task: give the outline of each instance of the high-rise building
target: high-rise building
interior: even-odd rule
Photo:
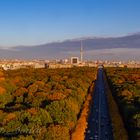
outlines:
[[[79,58],[77,57],[71,57],[71,64],[79,64]]]

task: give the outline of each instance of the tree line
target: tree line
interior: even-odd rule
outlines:
[[[82,106],[85,101],[88,94],[88,89],[92,82],[96,76],[96,68],[91,68],[86,67],[82,68],[60,69],[34,69],[30,68],[28,69],[24,69],[4,71],[0,70],[0,137],[4,140],[8,139],[15,140],[19,139],[30,140],[38,139],[43,140],[45,139],[50,140],[69,140],[72,132],[76,125],[79,115]]]
[[[112,92],[114,98],[119,108],[119,110],[122,116],[126,128],[127,128],[130,139],[134,140],[139,140],[140,136],[140,69],[126,68],[106,68],[106,71],[108,79]]]

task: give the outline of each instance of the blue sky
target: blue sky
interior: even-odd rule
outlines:
[[[9,46],[26,45],[30,45],[41,44],[54,41],[60,41],[68,39],[91,36],[119,36],[124,35],[130,33],[140,32],[140,0],[0,0],[0,46],[5,47]]]

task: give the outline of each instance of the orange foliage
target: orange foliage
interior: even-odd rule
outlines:
[[[140,79],[140,75],[138,74],[133,74],[131,78],[133,80],[135,80]]]
[[[5,77],[0,77],[0,81],[5,81]]]
[[[73,91],[70,89],[66,89],[66,93],[69,94]]]
[[[124,96],[132,96],[133,93],[126,89],[127,90],[122,91],[121,95]]]
[[[23,94],[28,92],[29,91],[25,88],[21,87],[22,88],[17,89],[15,93],[13,94],[16,96],[22,96]]]
[[[69,131],[67,127],[60,125],[50,125],[47,130],[47,134],[45,134],[49,136],[48,140],[49,139],[56,140],[56,139],[61,140],[69,140]],[[77,140],[79,140],[78,138]]]
[[[81,115],[77,123],[77,125],[74,132],[73,131],[72,136],[71,140],[84,140],[85,136],[85,131],[87,127],[87,120],[90,109],[90,105],[92,98],[93,88],[93,84],[90,89],[90,93],[89,93],[85,102],[83,108]]]
[[[124,81],[122,79],[118,79],[117,83],[120,84],[122,84]]]
[[[4,75],[4,74],[1,70],[0,72],[0,77],[3,77]]]
[[[34,96],[37,97],[46,97],[48,95],[46,93],[42,92],[36,92]]]
[[[4,74],[1,70],[0,72],[0,81],[4,81],[5,79]]]
[[[81,97],[85,97],[85,93],[79,88],[77,88],[77,93],[81,95]]]
[[[28,88],[29,93],[31,94],[37,92],[38,88],[38,85],[34,83],[35,84],[30,85]]]
[[[16,117],[16,114],[14,113],[11,113],[7,114],[8,115],[4,118],[3,123],[4,125],[11,121],[12,119],[13,121]]]
[[[4,92],[5,93],[6,90],[2,87],[0,87],[0,94],[1,96]]]
[[[33,84],[38,85],[39,90],[40,89],[44,87],[45,83],[42,81],[37,81]]]
[[[0,109],[0,115],[4,114],[3,113],[2,109],[1,111]]]
[[[22,77],[17,76],[13,79],[13,83],[14,83],[16,84],[20,82],[21,78]]]
[[[36,115],[37,113],[37,109],[33,108],[31,108],[26,111],[28,112],[32,115]]]
[[[55,93],[51,94],[47,94],[47,98],[50,100],[60,100],[65,98],[66,96],[66,94],[61,93],[63,92],[56,91]]]

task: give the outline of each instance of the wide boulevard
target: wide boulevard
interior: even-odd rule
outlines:
[[[93,103],[91,107],[91,109],[88,120],[88,127],[85,134],[85,140],[113,140],[112,127],[110,118],[109,113],[107,101],[106,92],[105,88],[106,88],[103,76],[103,69],[104,68],[100,67],[98,69],[97,79],[95,83],[95,86],[93,98]]]

